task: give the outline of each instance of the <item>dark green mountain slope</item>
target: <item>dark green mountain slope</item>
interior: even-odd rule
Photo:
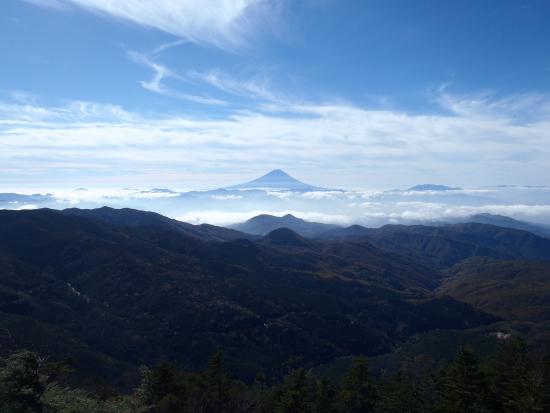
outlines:
[[[375,354],[390,351],[393,345],[415,333],[438,328],[467,328],[490,322],[492,318],[450,298],[435,298],[429,290],[437,284],[438,273],[414,262],[371,246],[343,242],[335,244],[308,242],[303,245],[288,245],[288,240],[300,240],[298,235],[286,232],[258,242],[242,239],[226,242],[205,241],[169,225],[141,225],[151,216],[137,211],[122,211],[121,222],[97,218],[94,212],[0,211],[0,318],[2,351],[25,346],[56,357],[73,356],[93,371],[96,360],[108,360],[110,368],[99,373],[105,377],[119,380],[120,366],[152,364],[164,358],[174,360],[184,368],[200,368],[216,350],[222,350],[236,375],[250,379],[259,369],[279,375],[296,366],[311,366],[342,356],[357,354]],[[140,225],[120,225],[124,218]]]
[[[118,227],[123,227],[147,229],[152,230],[170,230],[175,231],[207,241],[228,241],[242,238],[253,239],[251,235],[230,229],[206,224],[194,225],[168,218],[159,214],[152,212],[140,211],[128,208],[118,209],[107,207],[93,209],[80,209],[76,208],[66,209],[62,212],[68,215],[80,216],[90,218]]]
[[[449,271],[450,278],[446,280],[439,290],[441,294],[448,295],[492,313],[507,320],[528,321],[538,322],[543,321],[550,321],[550,262],[502,261],[486,258],[472,258],[454,266]]]

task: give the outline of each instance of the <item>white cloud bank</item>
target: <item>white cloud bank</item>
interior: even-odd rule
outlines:
[[[455,218],[465,218],[473,215],[486,213],[494,215],[500,215],[522,220],[548,224],[550,221],[550,205],[538,205],[516,204],[506,205],[492,204],[476,206],[466,205],[454,205],[431,203],[418,202],[409,205],[405,208],[399,208],[400,205],[385,204],[378,208],[364,211],[357,219],[364,222],[375,221],[401,223],[422,222],[445,221]]]
[[[105,176],[115,182],[126,176],[136,176],[152,185],[160,185],[167,176],[177,180],[182,173],[205,176],[209,174],[226,175],[229,182],[219,182],[219,186],[233,183],[239,175],[260,173],[275,167],[286,168],[314,184],[325,187],[372,188],[406,187],[418,183],[431,182],[474,187],[497,184],[532,184],[545,185],[550,174],[550,118],[543,113],[527,122],[519,122],[515,114],[504,111],[480,117],[469,113],[421,115],[392,110],[376,110],[349,105],[304,104],[287,106],[279,111],[257,109],[244,112],[229,112],[224,118],[195,118],[187,116],[146,116],[128,111],[116,105],[77,101],[57,108],[12,102],[0,102],[0,174],[5,180],[40,179],[71,180],[77,180],[82,176]]]

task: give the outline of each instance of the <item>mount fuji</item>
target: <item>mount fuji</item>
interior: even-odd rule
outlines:
[[[327,189],[310,185],[302,182],[294,178],[282,170],[280,169],[276,169],[258,178],[248,182],[231,186],[223,189],[239,190],[242,189],[260,189],[281,190],[304,191],[323,191]]]

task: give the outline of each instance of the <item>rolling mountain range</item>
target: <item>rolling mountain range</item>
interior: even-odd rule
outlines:
[[[462,277],[455,266],[481,255],[499,260],[550,261],[550,241],[524,231],[479,224],[460,224],[443,227],[390,226],[377,229],[355,228],[327,228],[325,237],[307,238],[289,229],[275,229],[262,237],[248,235],[233,229],[182,223],[154,213],[125,209],[100,208],[93,210],[61,210],[0,211],[0,352],[26,347],[56,358],[71,356],[81,365],[81,371],[123,386],[133,381],[138,366],[168,359],[189,370],[201,368],[215,351],[222,350],[233,373],[250,381],[260,368],[278,378],[294,367],[315,367],[350,355],[391,353],[400,343],[433,331],[482,330],[513,315],[487,306],[450,282],[448,277]],[[546,308],[541,303],[538,312],[546,314]],[[467,275],[481,270],[468,267]],[[536,320],[546,320],[538,314]]]
[[[543,225],[526,222],[514,219],[506,216],[485,213],[481,214],[477,214],[461,219],[455,219],[456,222],[470,222],[493,225],[502,227],[522,230],[527,231],[542,237],[549,238],[550,240],[550,227]]]
[[[386,225],[384,230],[356,225],[345,227],[329,224],[307,221],[289,214],[280,217],[266,214],[261,214],[242,223],[230,225],[229,227],[245,233],[257,235],[264,235],[275,229],[282,228],[287,228],[305,237],[329,239],[350,239],[377,234],[393,227],[404,229],[412,226],[396,226]],[[452,225],[463,224],[484,224],[529,232],[540,237],[550,239],[550,229],[545,226],[517,220],[504,216],[488,214],[477,214],[468,217],[452,219],[447,222],[434,222],[424,225],[418,225],[417,228],[425,227],[434,228],[452,228]]]
[[[363,239],[382,249],[396,252],[435,268],[447,268],[471,256],[483,256],[504,259],[550,260],[550,240],[525,231],[482,224],[472,223],[465,223],[434,227],[415,225],[411,226],[399,225],[389,225],[374,229],[367,229]]]
[[[110,225],[121,228],[149,229],[153,231],[161,231],[176,232],[191,237],[197,238],[204,241],[227,241],[239,239],[252,239],[256,237],[238,231],[222,227],[207,224],[195,225],[168,218],[159,214],[152,212],[134,210],[129,208],[117,209],[106,207],[90,210],[73,208],[64,210],[63,214],[89,218]]]

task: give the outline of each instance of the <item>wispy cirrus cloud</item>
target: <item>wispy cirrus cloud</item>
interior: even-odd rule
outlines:
[[[238,96],[275,102],[282,102],[284,99],[274,92],[270,86],[268,77],[258,76],[253,78],[243,79],[237,79],[228,75],[217,69],[213,69],[205,72],[190,71],[189,75],[191,79],[198,80],[226,93]]]
[[[120,121],[129,121],[135,116],[116,104],[82,101],[77,100],[67,103],[66,105],[49,107],[41,106],[36,102],[37,97],[33,95],[32,103],[28,102],[26,103],[17,98],[13,97],[11,101],[0,101],[0,125],[20,125],[49,126],[60,123],[70,125],[74,122],[88,122],[99,120],[103,122]],[[26,94],[18,91],[17,96],[21,93]]]
[[[447,92],[445,86],[439,90],[435,100],[444,108],[457,115],[473,117],[497,117],[502,116],[513,117],[516,121],[520,120],[525,121],[536,120],[542,117],[550,118],[550,101],[548,95],[543,93],[527,93],[504,96],[497,96],[494,92],[486,91],[474,94],[458,95]]]
[[[167,87],[163,81],[168,78],[172,78],[180,81],[184,80],[181,76],[174,72],[164,65],[155,62],[146,54],[133,51],[129,51],[128,54],[131,59],[136,62],[146,66],[153,70],[153,75],[152,79],[139,81],[140,85],[145,89],[155,93],[180,99],[188,100],[194,102],[207,105],[226,105],[225,101],[207,96],[187,93]]]
[[[264,8],[269,8],[269,2],[262,0],[210,0],[206,2],[202,0],[158,0],[152,1],[130,0],[25,0],[36,5],[57,8],[66,8],[70,6],[75,6],[100,15],[132,22],[142,26],[151,27],[197,44],[208,44],[227,49],[245,44],[252,32],[258,31],[260,27],[252,17],[262,13]]]
[[[67,8],[67,4],[65,0],[22,0],[24,1],[38,6],[50,8],[54,9],[63,10]]]
[[[128,54],[131,59],[136,62],[144,65],[152,69],[154,73],[152,79],[145,81],[146,80],[139,81],[142,87],[150,91],[163,94],[168,93],[162,82],[167,77],[179,78],[180,77],[165,66],[158,63],[153,62],[147,55],[133,51],[129,51]]]

